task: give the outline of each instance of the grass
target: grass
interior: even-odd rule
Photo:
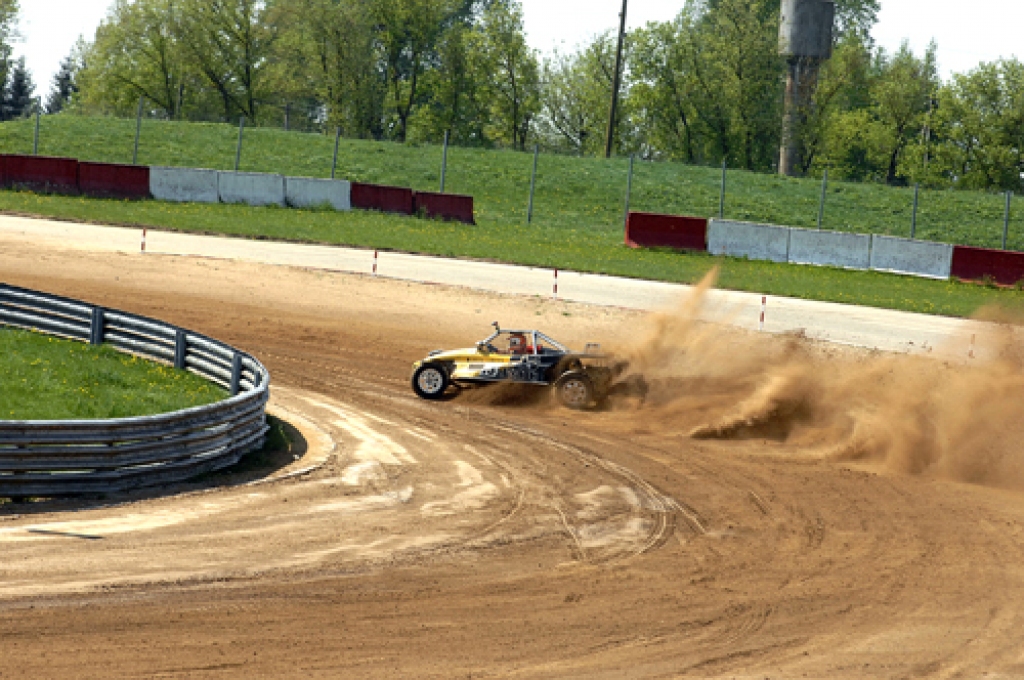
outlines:
[[[522,264],[693,284],[715,265],[721,266],[720,286],[724,288],[954,316],[967,316],[988,303],[1014,307],[1024,304],[1024,293],[988,286],[924,280],[878,273],[796,266],[624,247],[622,221],[628,160],[542,156],[532,225],[525,224],[532,155],[514,152],[459,148],[450,150],[446,191],[474,195],[479,225],[467,226],[361,212],[341,213],[216,205],[211,206],[124,202],[0,192],[0,210],[69,219],[251,237],[307,241],[505,261]],[[817,223],[819,182],[735,171],[730,174],[725,217],[809,227]],[[1003,196],[973,192],[927,191],[922,192],[917,237],[925,239],[991,247],[1001,245]],[[395,184],[422,190],[438,190],[441,150],[435,147],[342,139],[337,176],[354,180]],[[647,162],[637,164],[631,207],[635,210],[704,216],[718,211],[720,169]],[[238,132],[231,126],[145,120],[139,163],[232,169]],[[840,183],[829,188],[825,228],[909,236],[912,191],[875,185]],[[108,162],[131,161],[135,121],[65,116],[43,118],[39,153]],[[269,129],[248,129],[240,169],[316,177],[329,177],[334,138]],[[32,121],[0,123],[0,153],[24,153],[32,151]],[[1024,248],[1024,231],[1017,220],[1011,229],[1010,247]]]
[[[118,352],[108,347],[97,347],[31,332],[0,327],[0,420],[45,420],[118,418],[160,414],[215,402],[227,397],[227,392],[192,374]]]

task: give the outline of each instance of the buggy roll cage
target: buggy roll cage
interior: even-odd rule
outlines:
[[[540,353],[537,348],[540,343],[537,341],[542,341],[554,349],[567,354],[572,353],[572,350],[556,340],[552,339],[539,331],[519,331],[509,330],[504,332],[496,321],[493,325],[496,331],[478,342],[476,346],[485,345],[489,345],[491,341],[503,334],[516,335],[523,335],[532,340],[530,346],[535,349],[531,353],[536,355]]]

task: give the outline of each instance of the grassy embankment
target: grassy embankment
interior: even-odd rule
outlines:
[[[227,397],[225,391],[195,375],[118,352],[108,347],[97,347],[31,332],[0,328],[0,420],[33,420],[98,419],[153,415],[216,402]]]
[[[687,283],[695,282],[716,264],[721,266],[720,287],[953,316],[969,315],[982,305],[996,303],[1014,307],[1024,304],[1024,293],[956,282],[938,282],[878,273],[794,266],[653,250],[634,251],[623,246],[622,212],[628,160],[542,156],[532,225],[526,224],[531,154],[458,148],[450,151],[447,190],[476,197],[478,226],[448,224],[358,211],[347,213],[113,201],[0,192],[0,210],[89,221],[338,244],[474,258]],[[921,198],[917,236],[922,239],[994,247],[1001,241],[1003,197],[978,192],[924,191]],[[735,171],[730,173],[726,217],[812,228],[816,223],[820,183]],[[339,154],[338,177],[437,191],[440,172],[440,148],[343,139]],[[631,206],[635,210],[707,216],[717,212],[720,170],[669,163],[637,163]],[[238,130],[226,125],[146,121],[144,125],[139,163],[231,169]],[[829,188],[825,228],[909,236],[912,191],[865,184],[835,183]],[[127,162],[131,157],[135,121],[57,116],[43,119],[40,153],[107,162]],[[268,129],[247,129],[241,170],[329,177],[334,138]],[[32,122],[20,121],[0,124],[0,153],[27,153],[32,148]],[[1011,227],[1010,247],[1024,249],[1024,232],[1018,219]]]

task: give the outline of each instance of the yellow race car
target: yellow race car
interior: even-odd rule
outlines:
[[[553,387],[557,397],[562,404],[572,409],[585,409],[599,402],[607,396],[616,373],[615,369],[606,365],[607,358],[599,353],[599,345],[589,343],[584,352],[575,352],[538,330],[503,330],[496,321],[493,334],[476,344],[475,348],[435,351],[413,365],[412,388],[419,397],[430,400],[441,399],[450,386],[460,387],[505,382]]]

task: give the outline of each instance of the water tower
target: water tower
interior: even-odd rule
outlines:
[[[835,5],[831,0],[782,0],[780,28],[780,52],[787,60],[788,68],[779,170],[781,175],[796,176],[803,173],[802,135],[804,127],[813,104],[815,92],[822,63],[831,57],[832,52]]]

